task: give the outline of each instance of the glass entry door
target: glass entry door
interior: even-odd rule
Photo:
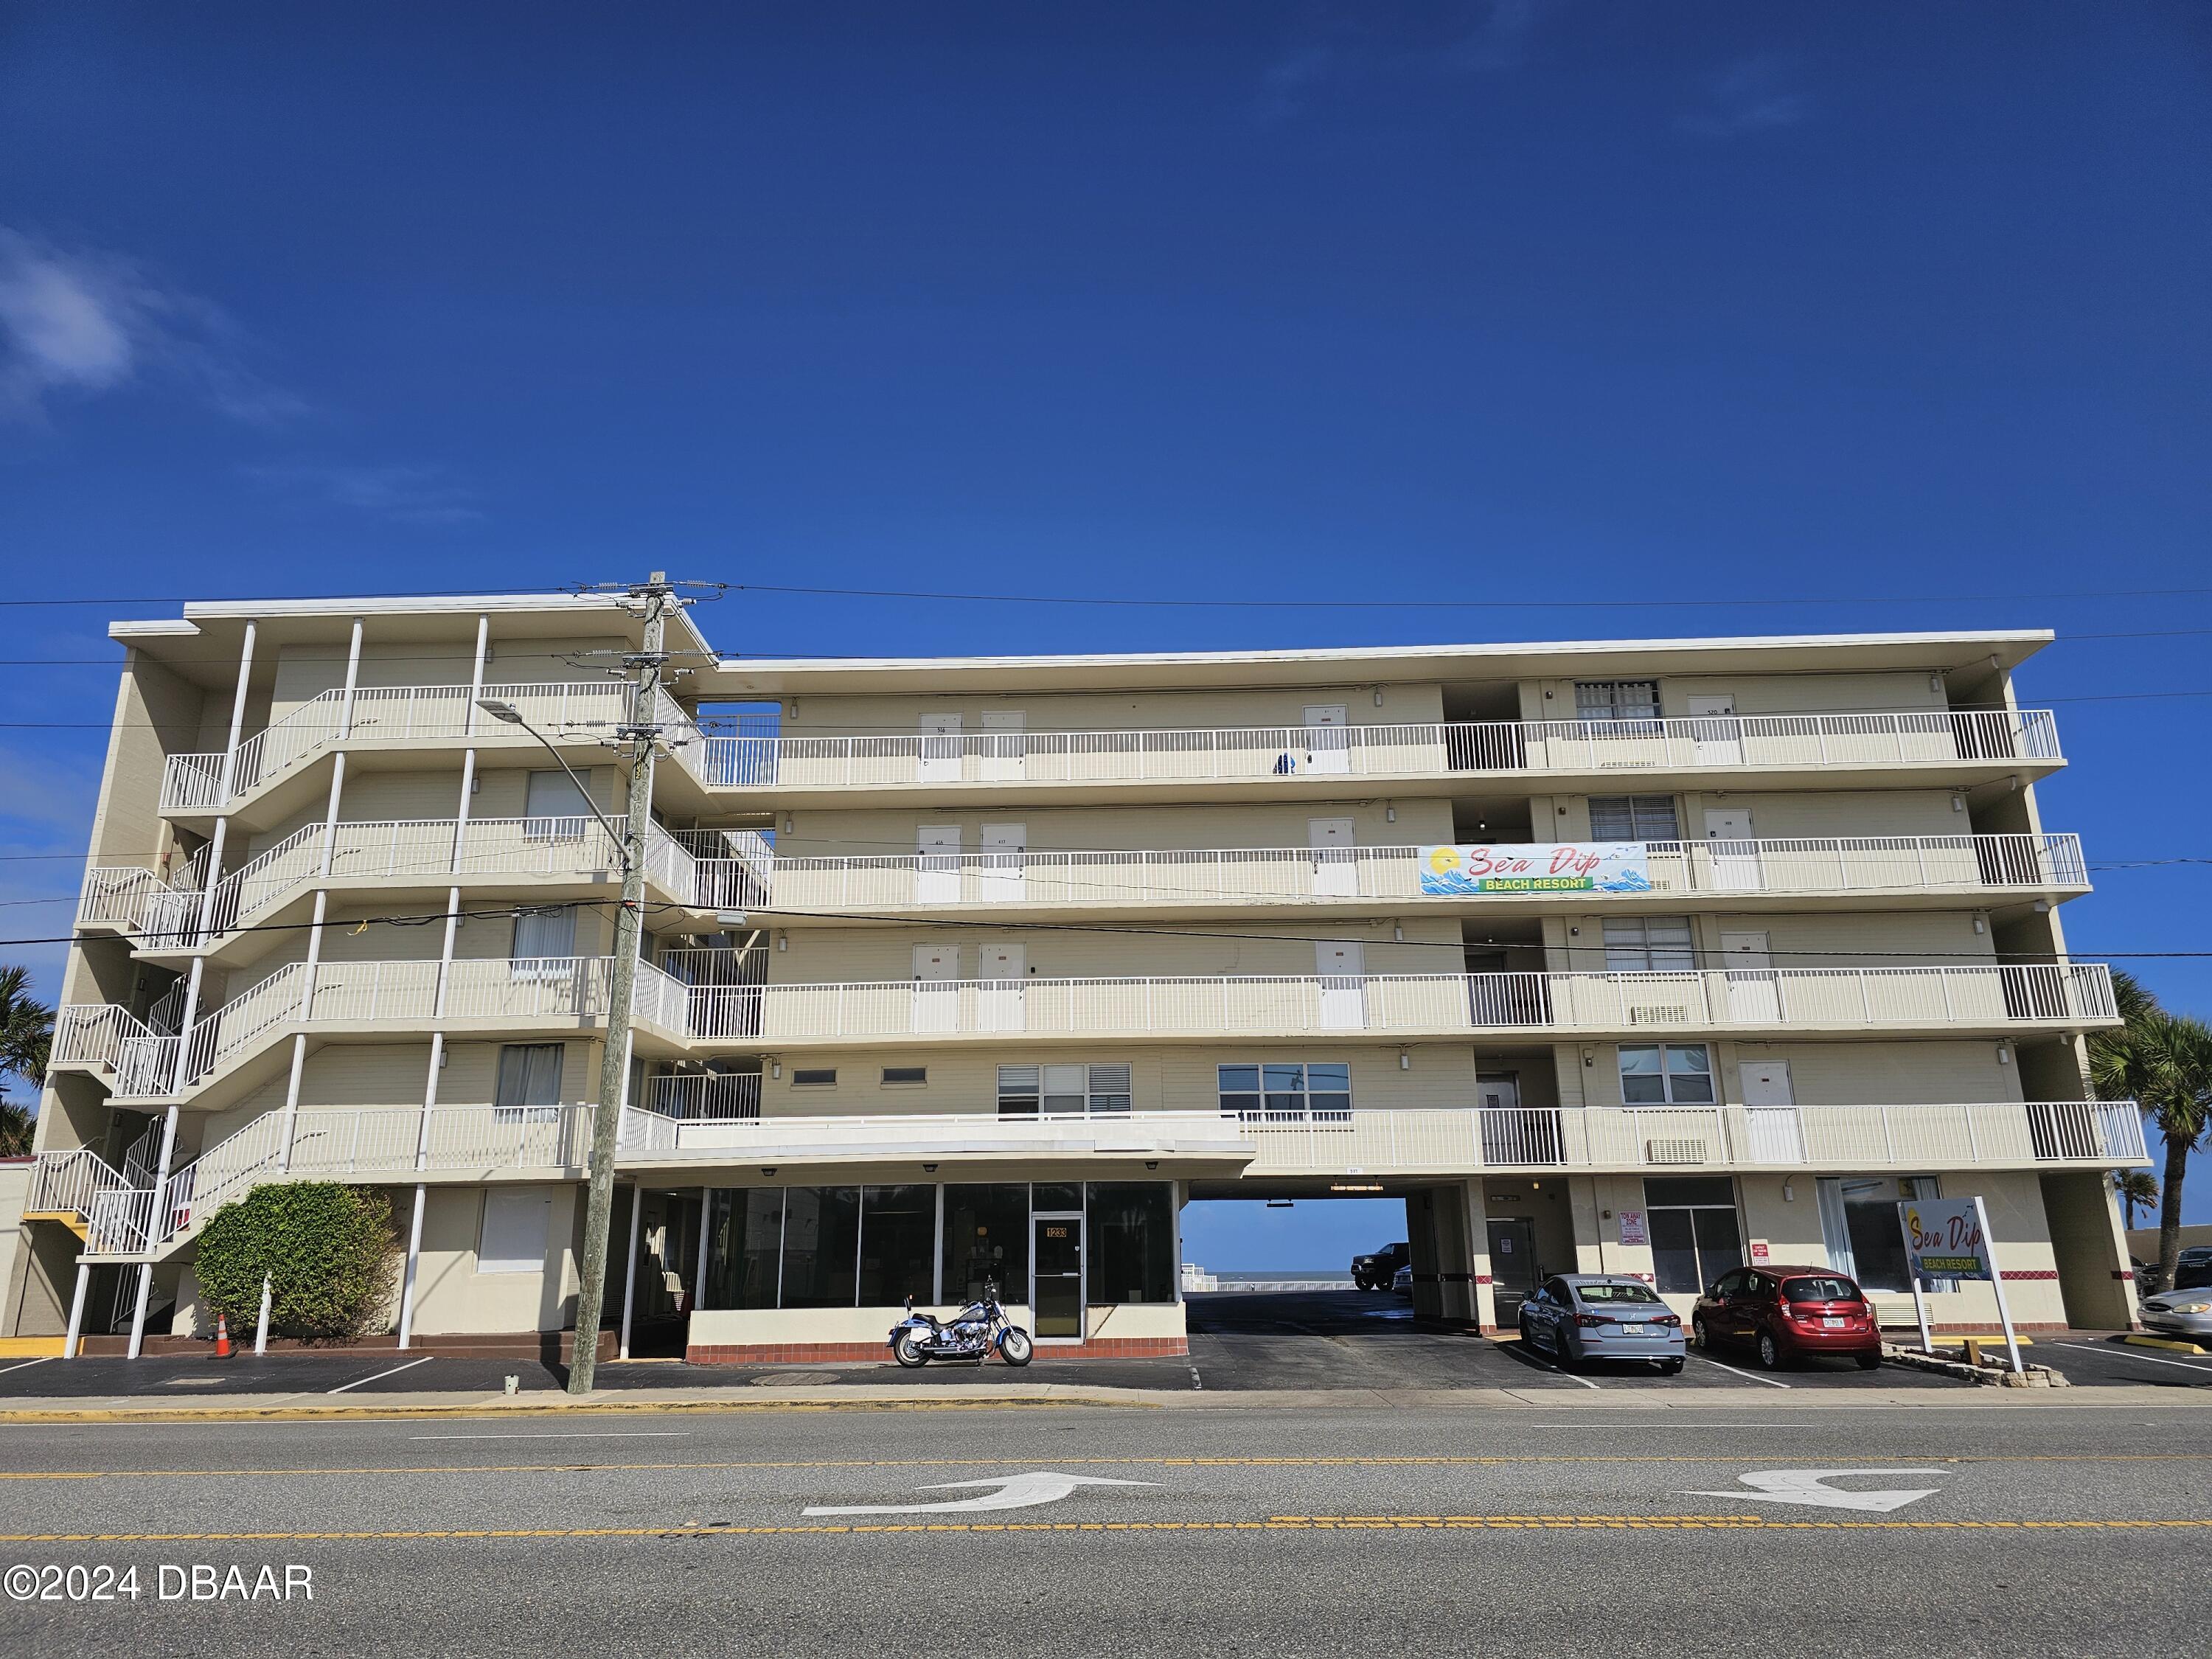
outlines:
[[[1035,1327],[1033,1334],[1039,1339],[1081,1339],[1084,1335],[1084,1218],[1080,1213],[1046,1214],[1033,1217],[1032,1286],[1031,1304]]]

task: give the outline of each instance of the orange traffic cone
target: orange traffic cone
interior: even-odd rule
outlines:
[[[217,1358],[229,1358],[232,1351],[227,1324],[227,1317],[219,1312],[216,1352]]]

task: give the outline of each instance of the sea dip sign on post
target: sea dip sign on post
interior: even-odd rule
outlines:
[[[1923,1291],[1924,1280],[1933,1278],[1988,1280],[1992,1285],[2012,1369],[2016,1374],[2023,1370],[2001,1274],[1996,1268],[1983,1199],[1978,1196],[1958,1200],[1914,1199],[1899,1201],[1898,1207],[1924,1350],[1932,1346]]]
[[[1646,847],[1640,843],[1551,843],[1504,845],[1455,844],[1421,847],[1419,884],[1423,896],[1566,891],[1644,892],[1651,890]]]

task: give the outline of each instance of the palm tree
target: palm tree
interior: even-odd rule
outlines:
[[[27,995],[28,969],[16,964],[0,969],[0,1074],[18,1077],[35,1089],[42,1087],[51,1048],[53,1011]],[[35,1122],[33,1113],[0,1097],[0,1156],[20,1156],[30,1151]]]
[[[2114,972],[2115,996],[2124,1023],[2120,1030],[2095,1032],[2089,1041],[2091,1081],[2100,1099],[2135,1099],[2151,1117],[2165,1143],[2165,1171],[2160,1194],[2160,1282],[2172,1284],[2178,1264],[2183,1193],[2188,1156],[2212,1127],[2212,1026],[2192,1018],[2168,1013],[2130,974]]]
[[[2135,1228],[2137,1208],[2148,1209],[2158,1202],[2160,1186],[2156,1177],[2144,1170],[2115,1171],[2113,1179],[2116,1192],[2124,1208],[2126,1227],[2130,1231]]]

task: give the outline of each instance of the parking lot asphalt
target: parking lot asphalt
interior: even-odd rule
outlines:
[[[1691,1349],[1684,1371],[1670,1377],[1635,1362],[1605,1364],[1569,1374],[1517,1344],[1415,1320],[1406,1302],[1387,1292],[1206,1293],[1188,1297],[1188,1358],[1054,1359],[1046,1346],[1031,1365],[1018,1371],[997,1362],[903,1370],[886,1361],[815,1365],[702,1366],[668,1361],[611,1362],[599,1368],[600,1387],[620,1393],[732,1386],[767,1389],[838,1385],[987,1387],[1014,1382],[1081,1384],[1090,1388],[1231,1392],[1370,1389],[1655,1394],[1705,1387],[1771,1394],[1865,1389],[1958,1389],[1956,1382],[1893,1364],[1866,1373],[1845,1362],[1821,1361],[1764,1374],[1748,1355]],[[332,1352],[216,1360],[211,1354],[0,1362],[0,1399],[192,1399],[195,1395],[347,1396],[497,1392],[512,1375],[520,1393],[553,1392],[565,1387],[565,1370],[537,1361]],[[2212,1359],[2123,1345],[2111,1332],[2038,1334],[2026,1356],[2081,1388],[2139,1386],[2185,1391],[2212,1389]]]

